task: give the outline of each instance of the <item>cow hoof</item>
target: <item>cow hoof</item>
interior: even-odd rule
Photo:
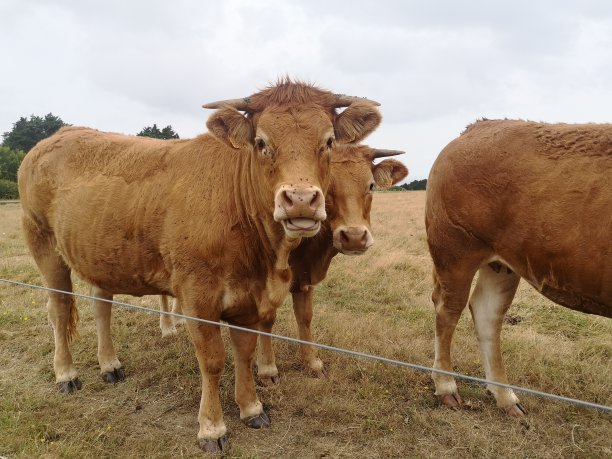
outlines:
[[[76,392],[76,391],[81,389],[82,385],[82,384],[78,377],[75,378],[69,381],[60,382],[59,381],[58,386],[60,393],[64,393],[68,394]]]
[[[259,381],[261,386],[265,387],[269,387],[277,385],[280,383],[280,377],[277,375],[273,376],[271,376],[259,377]]]
[[[172,327],[165,328],[161,330],[162,338],[167,338],[178,334],[178,332],[175,326],[170,326]]]
[[[325,380],[328,380],[329,378],[327,373],[324,369],[318,370],[312,370],[311,368],[310,373],[314,378]]]
[[[211,453],[224,453],[227,449],[228,443],[229,443],[227,435],[223,435],[223,436],[217,439],[198,439],[199,446],[204,452]]]
[[[264,411],[258,415],[245,419],[245,423],[248,427],[256,429],[266,428],[271,426],[271,421],[268,415]]]
[[[104,382],[109,383],[115,384],[120,381],[123,381],[125,378],[125,372],[123,368],[117,368],[112,371],[104,373],[101,376]]]
[[[526,416],[527,415],[527,411],[525,407],[521,404],[520,403],[516,403],[516,404],[506,408],[506,412],[509,416],[514,417],[521,418]]]
[[[437,395],[439,402],[443,405],[452,408],[459,408],[463,405],[463,401],[457,392],[452,394]]]

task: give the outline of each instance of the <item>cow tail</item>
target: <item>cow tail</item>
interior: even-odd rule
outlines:
[[[78,337],[77,325],[79,318],[78,310],[76,306],[76,302],[74,296],[70,296],[66,299],[69,303],[69,319],[67,325],[67,337],[68,343],[71,343],[74,339]]]

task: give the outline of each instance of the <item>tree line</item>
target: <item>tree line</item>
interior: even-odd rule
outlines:
[[[383,191],[389,191],[393,192],[400,191],[409,191],[426,190],[427,178],[422,180],[415,180],[409,183],[405,183],[401,185],[398,185],[387,188]]]
[[[407,183],[400,186],[404,189],[408,191],[425,190],[426,188],[427,183],[427,179],[423,179],[421,180],[415,180],[409,183]]]
[[[2,142],[0,146],[0,199],[18,199],[17,172],[20,165],[27,152],[31,149],[40,141],[52,135],[62,127],[68,125],[59,117],[49,113],[43,117],[32,115],[28,118],[21,117],[14,123],[12,129],[2,134]],[[135,135],[160,139],[178,139],[179,135],[169,125],[161,129],[155,124],[147,126]]]

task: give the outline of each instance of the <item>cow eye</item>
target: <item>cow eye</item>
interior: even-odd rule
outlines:
[[[258,151],[263,155],[269,156],[270,154],[270,150],[265,141],[260,137],[256,137],[255,140],[255,145]]]
[[[369,187],[369,191],[373,191],[375,187],[375,183],[373,182],[371,183],[370,183]]]
[[[329,137],[326,143],[326,147],[329,149],[331,149],[332,148],[334,144],[335,139],[332,135],[332,137]]]

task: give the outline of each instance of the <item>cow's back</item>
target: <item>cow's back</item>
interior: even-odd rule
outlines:
[[[572,308],[608,316],[612,307],[612,248],[610,243],[612,231],[612,188],[609,184],[612,177],[612,125],[583,125],[549,124],[518,121],[482,121],[469,126],[465,133],[450,143],[441,153],[433,167],[428,182],[426,218],[431,249],[443,244],[444,235],[440,228],[456,227],[488,248],[491,256],[504,262],[551,299]]]
[[[29,218],[55,239],[57,249],[69,265],[91,283],[110,290],[136,294],[169,292],[169,274],[162,252],[169,212],[180,213],[185,203],[176,190],[200,165],[187,156],[199,140],[179,141],[166,141],[101,132],[87,128],[67,127],[40,143],[26,155],[19,171],[19,182],[24,218]]]

